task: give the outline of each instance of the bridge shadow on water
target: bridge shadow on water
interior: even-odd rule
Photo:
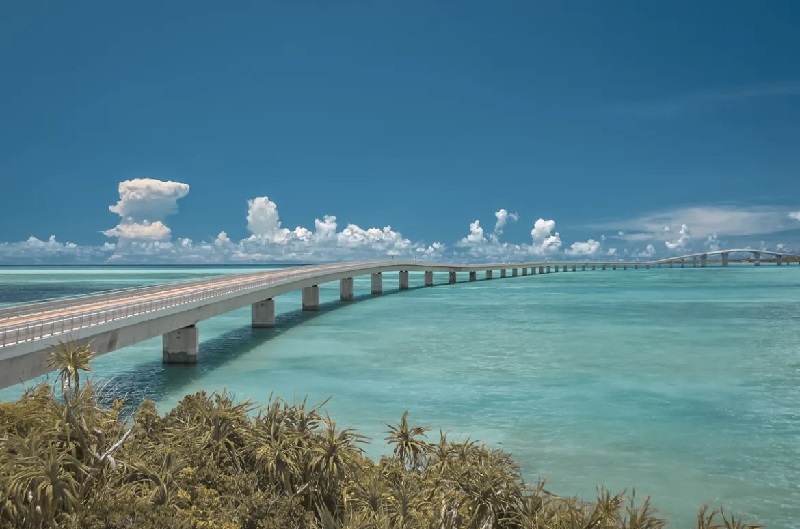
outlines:
[[[134,411],[145,398],[158,401],[171,394],[179,394],[201,377],[233,361],[254,349],[263,345],[300,325],[321,317],[332,311],[378,298],[391,296],[425,288],[421,286],[413,286],[404,291],[398,290],[385,291],[379,296],[368,294],[356,295],[352,301],[345,302],[338,300],[320,303],[318,312],[297,310],[276,314],[275,328],[252,328],[249,323],[228,331],[208,340],[203,340],[201,327],[198,363],[194,365],[166,365],[162,363],[159,341],[158,350],[140,352],[151,359],[144,362],[138,362],[135,368],[119,372],[107,379],[97,380],[103,388],[99,391],[101,402],[109,404],[115,399],[124,399],[127,413]],[[235,379],[226,384],[228,390],[235,391]],[[221,387],[213,390],[225,389]]]

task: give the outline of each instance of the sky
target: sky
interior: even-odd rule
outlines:
[[[568,2],[292,2],[66,2],[0,2],[0,263],[200,263],[340,260],[397,256],[440,260],[647,259],[731,246],[800,251],[800,5],[794,0],[703,2],[692,1],[576,0]]]

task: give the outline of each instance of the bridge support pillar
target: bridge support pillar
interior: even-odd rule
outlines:
[[[782,256],[780,255],[776,255],[776,262],[777,266],[782,266]]]
[[[407,271],[400,271],[399,274],[399,289],[402,290],[408,290],[409,288],[409,272]]]
[[[692,260],[692,265],[695,269],[697,266],[697,257],[693,257]]]
[[[302,311],[315,311],[319,310],[319,289],[317,285],[312,286],[303,288],[302,293]]]
[[[371,274],[371,294],[376,295],[382,294],[382,273],[379,272]]]
[[[431,287],[434,285],[433,272],[434,271],[425,271],[424,274],[424,285],[427,287]]]
[[[604,263],[601,268],[603,270],[601,271],[606,271],[607,267],[606,263],[605,265]]]
[[[197,327],[194,325],[186,327],[169,332],[163,335],[163,355],[162,360],[164,364],[193,364],[197,363],[197,359],[199,347],[199,335]]]
[[[502,278],[506,278],[507,276],[507,270],[503,268],[503,269],[500,270],[500,277]]]
[[[683,257],[681,260],[681,268],[685,268],[685,260]]]
[[[753,252],[754,265],[756,266],[760,266],[760,262],[761,254],[760,252]]]
[[[568,270],[568,266],[567,265],[563,265],[562,267],[562,271],[565,272],[569,271]]]
[[[252,304],[252,328],[271,328],[275,326],[275,314],[274,299],[268,299],[263,301]]]
[[[594,271],[596,271],[596,265],[594,264],[591,265],[591,270]]]
[[[491,270],[486,270],[485,273],[485,279],[487,280],[491,280],[493,277],[493,271]]]
[[[650,270],[648,269],[650,269],[650,264],[646,264],[646,269]]]
[[[354,281],[352,277],[347,278],[340,279],[340,301],[352,301],[354,298]]]
[[[577,269],[577,265],[573,264],[572,267],[572,272],[575,272]]]
[[[559,265],[555,265],[554,268],[554,273],[558,273],[560,269]]]
[[[701,267],[705,268],[707,265],[707,254],[703,254],[702,256],[701,254]]]
[[[586,269],[587,265],[585,264],[583,264],[582,267],[582,271],[586,271]]]
[[[525,267],[523,268],[522,269],[522,276],[527,276],[528,274],[528,269],[529,268]]]
[[[469,281],[472,282],[477,281],[477,272],[475,271],[470,271],[469,274]]]
[[[671,260],[669,263],[669,268],[673,268],[674,263]]]
[[[448,283],[451,284],[456,284],[457,282],[457,273],[453,271],[452,271],[448,273]]]
[[[541,274],[545,273],[544,271],[544,267],[545,266],[541,265],[539,267],[538,273]]]
[[[512,277],[517,277],[519,273],[519,269],[517,268],[513,268],[512,271]]]
[[[729,266],[729,253],[727,252],[725,252],[721,254],[722,264],[723,267],[725,267]]]
[[[612,265],[612,270],[616,270],[617,269],[617,265],[615,264]]]

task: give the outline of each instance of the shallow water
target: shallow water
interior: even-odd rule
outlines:
[[[592,497],[596,483],[618,489],[636,487],[637,496],[652,495],[657,508],[678,527],[690,527],[701,503],[720,504],[754,515],[772,527],[800,527],[800,267],[733,267],[728,268],[640,270],[550,274],[419,289],[423,275],[411,273],[412,291],[396,292],[396,274],[385,274],[383,297],[361,296],[353,304],[338,303],[338,283],[320,286],[321,312],[299,313],[300,295],[296,292],[277,297],[278,326],[275,330],[251,329],[249,307],[201,323],[200,363],[195,367],[162,365],[159,338],[97,358],[93,363],[94,377],[115,377],[116,390],[132,399],[153,397],[165,411],[190,391],[228,388],[242,396],[264,401],[270,393],[316,402],[333,396],[326,409],[342,424],[352,426],[373,438],[370,455],[383,454],[384,421],[395,421],[408,408],[411,421],[486,441],[513,453],[529,479],[549,475],[549,488],[558,493]],[[0,268],[0,304],[250,270],[227,268],[107,268],[38,269]],[[369,292],[369,277],[356,278],[356,294]],[[0,389],[0,399],[15,398],[21,388]]]

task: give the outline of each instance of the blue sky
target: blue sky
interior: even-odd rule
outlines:
[[[365,2],[333,7],[327,2],[40,2],[0,3],[0,180],[0,262],[93,260],[158,261],[317,259],[393,254],[454,255],[470,259],[591,254],[659,255],[716,246],[746,245],[800,249],[800,183],[800,3],[792,2],[586,1],[566,2]],[[506,223],[495,232],[496,213],[506,210]]]

